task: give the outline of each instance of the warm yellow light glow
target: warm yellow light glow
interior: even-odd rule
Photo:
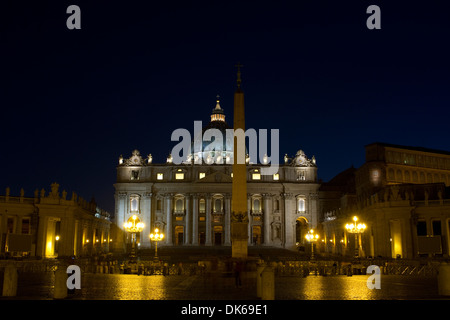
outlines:
[[[252,175],[252,179],[255,180],[260,180],[261,178],[261,174],[259,173],[253,173]]]
[[[199,174],[199,179],[201,179],[205,177],[206,175],[206,173],[202,172],[200,173]]]
[[[367,226],[363,223],[356,224],[356,223],[358,220],[358,219],[355,215],[353,218],[354,223],[350,224],[346,224],[345,227],[349,233],[363,233]]]
[[[184,178],[184,173],[176,173],[175,175],[175,179],[178,180],[183,180]]]
[[[60,238],[58,234],[55,238],[55,239],[57,242]]]
[[[89,239],[86,239],[86,243],[89,243]]]
[[[273,175],[273,180],[279,180],[279,174],[277,173]]]
[[[149,236],[152,241],[158,241],[162,240],[162,239],[164,235],[161,233],[159,233],[159,229],[157,228],[156,227],[153,234],[152,232]]]
[[[307,240],[308,241],[317,241],[319,239],[319,235],[314,233],[314,231],[312,228],[305,237]],[[323,243],[323,240],[322,241]]]
[[[157,180],[163,180],[163,176],[164,177],[163,173],[157,173]]]

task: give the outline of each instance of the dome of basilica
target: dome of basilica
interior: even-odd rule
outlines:
[[[217,96],[216,105],[212,111],[210,123],[202,128],[202,137],[194,137],[194,141],[192,142],[192,156],[188,158],[188,162],[194,161],[197,164],[202,164],[202,158],[205,163],[210,164],[215,163],[220,164],[231,163],[233,155],[233,135],[230,135],[227,139],[226,130],[229,129],[233,129],[226,123],[224,111],[220,105],[219,96]],[[202,147],[200,151],[195,150],[194,143],[197,139],[202,142]],[[216,130],[219,130],[220,135]],[[215,130],[209,130],[214,128]]]

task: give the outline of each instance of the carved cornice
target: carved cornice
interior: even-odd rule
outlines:
[[[127,197],[127,193],[125,192],[119,192],[118,195],[119,198],[126,198]]]

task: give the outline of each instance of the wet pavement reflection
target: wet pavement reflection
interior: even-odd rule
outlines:
[[[256,279],[254,274],[249,274],[243,278],[242,287],[236,289],[234,277],[224,277],[217,274],[195,275],[191,276],[181,275],[172,275],[168,276],[158,275],[149,276],[122,274],[102,274],[84,273],[81,278],[81,289],[68,296],[69,299],[104,300],[256,300]],[[351,277],[343,276],[308,276],[304,278],[295,276],[279,276],[275,278],[275,300],[373,300],[444,299],[438,295],[437,281],[436,277],[425,278],[396,275],[381,275],[381,289],[369,289],[366,284],[368,275],[355,275]],[[51,272],[41,273],[20,274],[18,286],[17,299],[52,299],[54,287],[54,276]]]

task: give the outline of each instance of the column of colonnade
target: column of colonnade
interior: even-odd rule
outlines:
[[[183,245],[199,245],[199,202],[200,198],[199,194],[192,193],[185,196],[184,238]],[[165,204],[164,208],[165,222],[165,245],[174,245],[173,202],[173,198],[174,194],[164,194],[164,198]],[[271,232],[270,217],[272,210],[273,199],[274,194],[263,194],[263,218],[262,225],[263,245],[272,245],[271,238]],[[231,244],[230,227],[231,205],[231,198],[230,194],[223,194],[224,206],[224,216],[222,221],[223,231],[223,239],[222,243],[227,246]],[[205,245],[209,246],[213,245],[212,232],[213,223],[211,214],[212,210],[212,194],[204,194],[206,210],[209,214],[205,215],[206,234]],[[250,213],[251,211],[251,196],[249,193],[248,198],[248,207]],[[151,209],[151,199],[147,199],[148,203],[144,206]],[[249,223],[249,234],[250,236],[252,224]],[[251,246],[251,237],[249,236],[249,243]],[[145,234],[148,237],[149,229]],[[166,231],[171,230],[171,232]]]

